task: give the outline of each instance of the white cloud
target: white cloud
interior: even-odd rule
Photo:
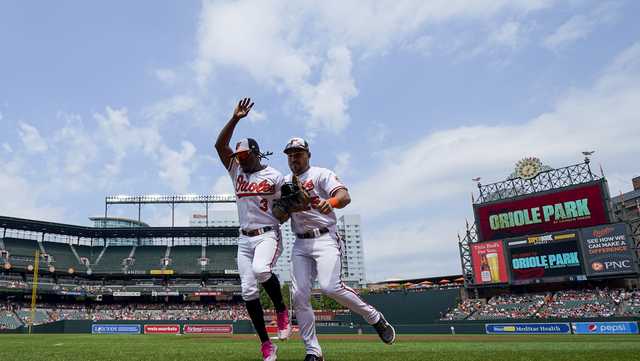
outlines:
[[[34,153],[38,153],[46,151],[48,148],[46,141],[42,137],[38,129],[31,125],[24,122],[19,122],[19,128],[18,132],[25,147],[29,152]]]
[[[363,248],[365,253],[366,271],[367,280],[378,281],[392,277],[398,277],[402,279],[461,273],[458,248],[455,239],[455,233],[449,234],[444,232],[459,229],[461,224],[458,219],[443,218],[423,220],[411,220],[390,224],[386,222],[378,224],[376,228],[367,227],[363,229],[364,233]],[[380,267],[381,264],[392,265],[392,267]]]
[[[64,212],[62,208],[47,204],[43,199],[43,195],[50,190],[45,187],[38,186],[19,174],[24,172],[24,166],[19,160],[15,160],[10,163],[4,163],[0,159],[0,168],[4,170],[0,174],[0,193],[3,195],[0,204],[0,214],[9,216],[54,221],[64,221]]]
[[[231,179],[228,175],[224,175],[217,178],[212,188],[212,194],[235,194],[234,188]]]
[[[265,121],[267,119],[267,115],[266,112],[260,112],[255,109],[252,109],[247,117],[248,120],[252,123],[257,123]]]
[[[189,188],[191,179],[191,175],[194,169],[195,165],[193,161],[196,150],[195,146],[190,142],[184,140],[181,144],[182,148],[179,152],[175,151],[163,146],[159,150],[160,161],[159,161],[161,169],[159,173],[160,178],[165,180],[167,184],[171,186],[173,190],[179,193],[187,192]]]
[[[585,38],[591,34],[599,25],[605,24],[611,21],[616,17],[619,6],[619,4],[612,2],[606,2],[586,14],[580,14],[572,17],[561,25],[551,34],[543,40],[543,45],[550,50],[558,50],[577,41]]]
[[[143,112],[145,116],[156,122],[163,122],[175,115],[193,110],[197,104],[196,98],[185,95],[177,95],[166,99],[162,100],[153,104],[145,109]]]
[[[8,153],[12,153],[13,151],[13,149],[10,144],[9,144],[5,142],[1,144],[4,151]]]
[[[172,85],[176,82],[177,78],[177,75],[175,71],[171,69],[162,68],[160,69],[156,69],[154,72],[154,76],[161,82],[167,85]]]
[[[351,162],[351,154],[346,152],[336,154],[337,162],[334,168],[335,173],[340,177],[342,177],[346,176],[350,173],[351,169],[350,170]]]
[[[522,32],[522,28],[521,24],[515,21],[510,21],[503,24],[502,26],[490,33],[488,41],[492,44],[499,46],[503,46],[511,48],[517,48],[521,41],[520,37]]]
[[[321,130],[340,132],[349,124],[348,110],[350,100],[358,94],[352,72],[353,53],[363,55],[382,54],[395,44],[407,44],[406,39],[428,25],[462,19],[484,19],[506,12],[522,14],[550,6],[553,1],[537,0],[432,1],[410,0],[390,2],[384,1],[306,1],[290,2],[282,0],[256,2],[250,1],[205,1],[201,10],[198,37],[198,55],[193,64],[197,79],[202,86],[217,72],[243,71],[257,81],[274,89],[278,92],[291,94],[306,114],[306,122],[310,136]],[[497,41],[514,43],[517,31],[511,24],[498,36]],[[408,46],[425,51],[428,37]]]

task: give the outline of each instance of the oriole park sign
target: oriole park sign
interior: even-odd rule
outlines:
[[[572,229],[610,223],[610,217],[606,204],[607,194],[605,181],[601,180],[585,184],[556,190],[499,201],[474,205],[475,217],[480,241],[490,240],[553,232],[568,229]]]

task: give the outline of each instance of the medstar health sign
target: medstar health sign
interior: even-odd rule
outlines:
[[[609,223],[609,219],[604,202],[603,185],[601,181],[559,190],[544,194],[532,195],[516,199],[475,205],[476,220],[481,241],[552,232],[567,229],[580,228]]]

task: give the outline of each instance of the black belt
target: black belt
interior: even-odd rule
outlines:
[[[320,236],[329,232],[330,231],[328,228],[324,227],[322,228],[317,228],[300,234],[296,234],[297,238],[304,239],[316,238]]]
[[[271,226],[268,226],[264,227],[249,231],[241,230],[241,233],[246,236],[253,237],[264,234],[265,233],[274,230],[275,228]]]

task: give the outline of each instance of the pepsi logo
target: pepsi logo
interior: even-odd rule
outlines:
[[[598,328],[596,324],[591,323],[591,324],[587,325],[589,326],[587,327],[589,332],[593,332],[597,331]]]

